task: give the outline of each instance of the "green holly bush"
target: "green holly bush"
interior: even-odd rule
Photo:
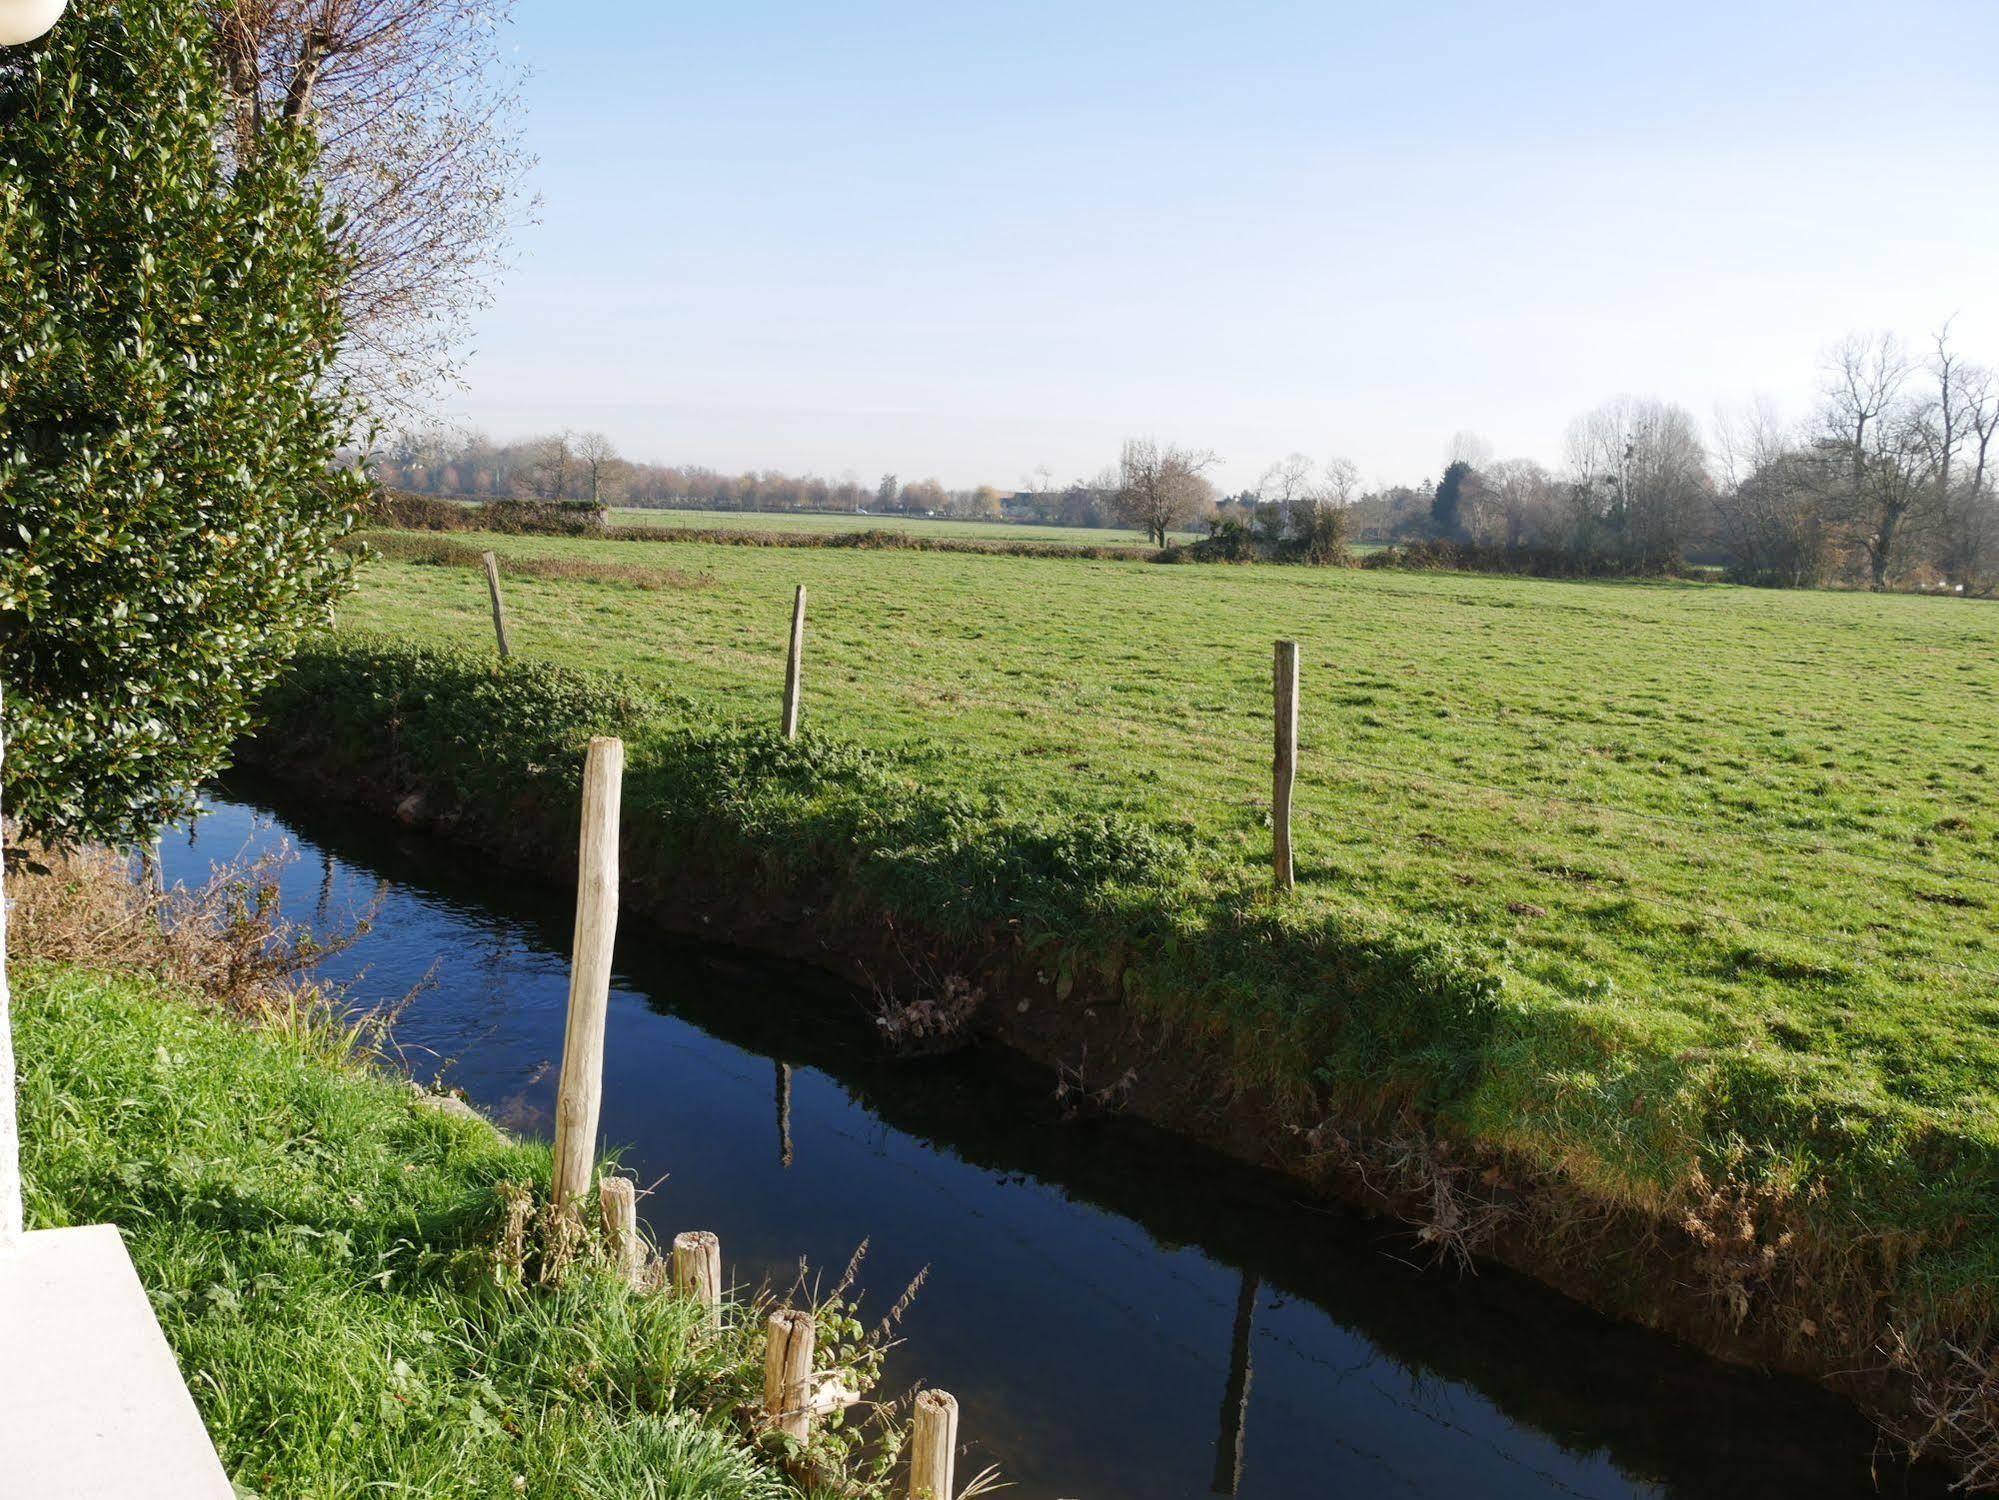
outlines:
[[[252,703],[346,588],[348,560],[334,548],[358,506],[357,478],[331,465],[355,413],[327,376],[340,334],[341,255],[310,173],[314,146],[305,128],[270,128],[247,154],[224,145],[224,96],[195,0],[78,0],[42,45],[0,54],[0,666],[5,808],[30,838],[133,844],[181,812],[248,725]]]

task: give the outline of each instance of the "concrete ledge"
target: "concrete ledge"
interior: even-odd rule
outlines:
[[[0,1494],[30,1500],[231,1500],[233,1492],[115,1226],[29,1232],[12,1255],[0,1259]]]

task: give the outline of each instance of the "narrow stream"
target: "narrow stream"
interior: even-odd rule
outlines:
[[[621,933],[607,1052],[604,1135],[652,1193],[641,1206],[661,1240],[684,1228],[714,1229],[737,1281],[790,1283],[801,1255],[832,1278],[865,1238],[865,1282],[877,1316],[928,1265],[889,1375],[895,1392],[919,1378],[959,1395],[970,1452],[960,1477],[997,1462],[1020,1500],[1168,1500],[1172,1497],[1748,1497],[1942,1494],[1941,1482],[1877,1455],[1869,1424],[1809,1385],[1724,1367],[1670,1341],[1595,1317],[1525,1279],[1487,1268],[1474,1277],[1415,1265],[1405,1236],[1134,1121],[1063,1122],[1043,1074],[1004,1054],[895,1062],[873,1045],[859,997],[823,974],[737,952],[672,941],[632,918]],[[324,970],[364,1005],[416,993],[395,1032],[412,1075],[452,1083],[510,1128],[548,1130],[565,1003],[570,896],[499,872],[475,853],[247,777],[210,796],[208,811],[165,845],[166,877],[196,885],[220,862],[287,843],[298,857],[283,873],[284,913],[332,930],[379,898],[376,926]]]

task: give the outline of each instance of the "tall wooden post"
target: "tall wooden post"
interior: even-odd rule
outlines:
[[[4,888],[4,836],[0,836],[0,1259],[15,1251],[24,1229],[23,1202],[19,1170],[19,1151],[15,1061],[12,1045],[9,990],[6,972],[6,904]],[[4,762],[5,746],[0,742],[0,763]]]
[[[1282,639],[1275,644],[1274,679],[1274,742],[1272,807],[1274,883],[1279,890],[1291,890],[1295,885],[1292,845],[1292,804],[1296,770],[1299,661],[1297,642]]]
[[[499,654],[503,660],[511,657],[496,556],[492,550],[483,552],[483,564],[489,586],[493,622]]]
[[[791,627],[782,719],[782,731],[785,739],[795,739],[798,732],[802,678],[802,656],[804,640],[807,593],[805,586],[801,584],[796,588]]]
[[[1248,1271],[1243,1272],[1233,1327],[1229,1373],[1221,1410],[1212,1489],[1215,1494],[1234,1496],[1240,1487],[1245,1453],[1246,1420],[1252,1375],[1251,1346],[1260,1280]]]
[[[772,1313],[768,1319],[764,1396],[766,1414],[774,1429],[802,1443],[809,1439],[813,1423],[813,1360],[816,1332],[812,1313],[787,1309]]]
[[[585,765],[571,980],[555,1122],[553,1201],[558,1214],[575,1215],[591,1181],[601,1103],[603,1057],[611,970],[618,909],[618,839],[624,747],[618,738],[596,737],[589,744]]]
[[[917,1395],[914,1405],[914,1418],[911,1436],[911,1467],[909,1500],[955,1500],[954,1479],[959,1409],[955,1398],[944,1391],[926,1390]]]

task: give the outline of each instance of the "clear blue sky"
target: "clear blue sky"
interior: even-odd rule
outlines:
[[[1951,315],[1970,354],[1999,365],[1999,5],[1989,0],[1704,0],[1650,7],[1580,3],[1177,3],[843,4],[521,0],[512,38],[532,70],[527,128],[545,220],[526,229],[451,411],[502,437],[562,426],[607,430],[631,457],[1008,486],[1044,462],[1063,480],[1107,465],[1127,433],[1217,449],[1233,486],[1291,450],[1352,456],[1369,479],[1432,475],[1454,430],[1480,431],[1501,454],[1557,459],[1568,418],[1618,392],[1664,396],[1696,410],[1763,392],[1801,412],[1821,349],[1850,329],[1893,328],[1919,337]]]

